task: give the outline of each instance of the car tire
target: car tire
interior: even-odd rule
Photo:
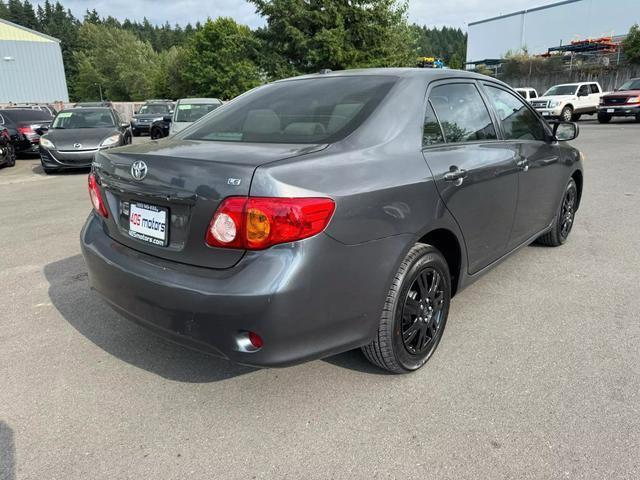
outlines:
[[[635,119],[636,123],[640,123],[640,114],[639,114],[635,116]]]
[[[10,144],[8,147],[10,150],[9,155],[9,159],[7,163],[7,167],[14,167],[16,164],[16,156],[15,149]]]
[[[392,284],[387,294],[376,335],[372,342],[362,348],[365,357],[373,364],[394,373],[406,373],[417,370],[429,360],[435,351],[443,334],[448,314],[451,295],[451,278],[447,262],[441,253],[431,245],[417,243],[406,255],[393,279]]]
[[[563,121],[568,122],[572,120],[573,116],[573,109],[571,106],[567,106],[562,109],[560,116],[560,119]]]
[[[158,128],[151,129],[150,136],[152,140],[157,140],[163,138],[163,136],[161,132]]]
[[[572,229],[575,219],[575,214],[578,204],[578,189],[575,181],[572,177],[566,186],[561,203],[554,220],[553,225],[549,231],[538,238],[535,242],[542,245],[556,247],[565,243]]]
[[[573,114],[571,118],[571,121],[576,122],[580,120],[581,116],[581,114]]]
[[[606,124],[610,122],[612,118],[612,116],[607,114],[598,114],[597,116],[598,122],[602,124]]]

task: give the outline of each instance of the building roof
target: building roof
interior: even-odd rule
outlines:
[[[0,18],[0,41],[16,41],[39,42],[52,43],[50,42],[60,43],[60,41],[55,38],[16,24]]]

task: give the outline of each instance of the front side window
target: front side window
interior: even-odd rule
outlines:
[[[487,85],[487,90],[489,98],[496,112],[501,125],[505,140],[545,140],[545,132],[542,124],[536,116],[519,98],[504,90],[491,86]]]
[[[494,140],[498,137],[488,111],[477,89],[473,84],[463,83],[454,83],[456,84],[440,85],[433,88],[430,95],[430,101],[439,119],[447,143],[456,143],[473,141]]]
[[[530,98],[532,99],[537,98],[537,93],[535,91],[531,91],[530,94]]]
[[[444,143],[444,137],[439,123],[434,113],[431,103],[428,101],[424,120],[423,135],[423,142],[422,140],[423,147]]]
[[[600,93],[600,92],[599,88],[597,84],[591,84],[590,86],[592,95],[593,94],[597,94]]]
[[[255,89],[226,105],[178,135],[186,139],[198,140],[257,143],[288,143],[307,144],[332,143],[345,137],[359,127],[381,102],[396,82],[396,76],[361,76],[325,77],[277,82]]]

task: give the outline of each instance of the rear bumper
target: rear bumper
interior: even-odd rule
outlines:
[[[640,115],[640,103],[635,105],[630,105],[602,106],[598,107],[598,114],[602,115],[602,114],[610,116],[635,116]]]
[[[232,268],[219,270],[197,267],[164,260],[137,251],[118,243],[106,235],[100,219],[91,214],[81,233],[81,246],[88,267],[91,286],[125,317],[181,344],[243,364],[255,366],[285,366],[342,352],[369,343],[375,334],[392,273],[409,240],[406,236],[397,236],[353,246],[346,246],[324,234],[299,242],[276,246],[262,252],[249,252]],[[237,344],[237,337],[248,331],[259,333],[265,345],[256,352],[245,352]]]

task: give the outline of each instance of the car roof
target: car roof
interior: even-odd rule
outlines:
[[[462,77],[480,79],[478,78],[486,79],[491,78],[474,72],[451,69],[412,68],[411,68],[367,68],[363,69],[355,69],[311,74],[279,80],[278,82],[290,81],[298,79],[313,78],[327,78],[349,76],[382,76],[405,77],[421,77],[429,79],[433,79],[455,77]]]

